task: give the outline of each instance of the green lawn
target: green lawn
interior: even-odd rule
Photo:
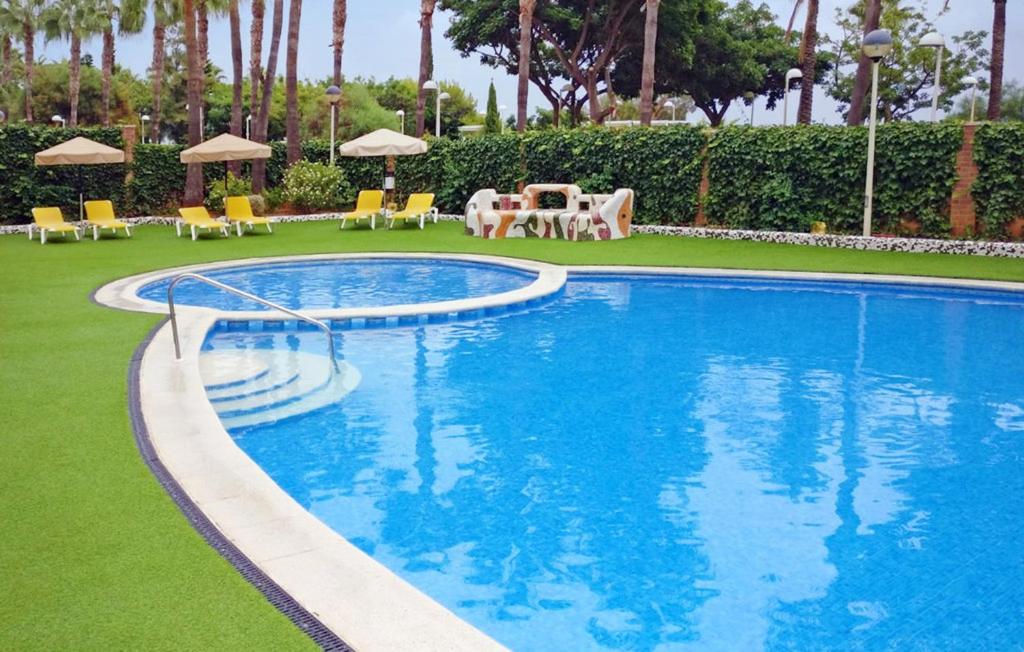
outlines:
[[[577,264],[637,264],[915,274],[1024,281],[1024,261],[932,255],[893,254],[767,244],[642,236],[619,242],[581,243],[530,240],[484,241],[463,236],[460,225],[449,223],[398,232],[337,231],[336,223],[282,224],[274,236],[200,240],[176,239],[171,227],[141,227],[132,241],[30,243],[24,236],[0,236],[0,418],[0,512],[2,519],[0,567],[0,647],[4,649],[282,649],[311,647],[311,643],[196,535],[144,466],[135,448],[126,409],[126,376],[130,355],[159,317],[105,309],[89,302],[89,292],[105,282],[137,272],[204,261],[266,255],[355,251],[449,251],[487,253]]]

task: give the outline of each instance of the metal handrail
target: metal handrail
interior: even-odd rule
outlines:
[[[333,336],[330,329],[326,323],[236,288],[195,273],[183,273],[174,277],[169,284],[167,292],[168,304],[176,359],[181,360],[181,355],[173,292],[176,286],[185,279],[193,279],[268,307],[315,326],[325,334],[327,338],[332,374],[340,371],[336,356]]]

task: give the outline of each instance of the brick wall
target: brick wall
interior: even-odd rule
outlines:
[[[973,159],[973,148],[976,128],[976,124],[969,124],[964,127],[963,145],[956,162],[958,179],[953,191],[950,207],[951,232],[953,236],[962,236],[966,234],[976,234],[979,230],[973,197],[971,193],[971,188],[978,176],[978,169]]]

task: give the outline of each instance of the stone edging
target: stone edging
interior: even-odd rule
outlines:
[[[632,230],[637,233],[739,241],[751,241],[873,251],[950,254],[1017,258],[1024,257],[1024,243],[889,237],[869,237],[831,234],[817,235],[805,233],[720,229],[701,227],[688,227],[653,225],[633,225]]]

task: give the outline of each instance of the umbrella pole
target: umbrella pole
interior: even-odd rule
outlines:
[[[81,165],[77,165],[77,182],[79,193],[79,220],[82,221],[84,220],[84,208],[83,193],[81,171]]]
[[[227,198],[228,192],[228,162],[224,160],[224,183],[225,199]]]

